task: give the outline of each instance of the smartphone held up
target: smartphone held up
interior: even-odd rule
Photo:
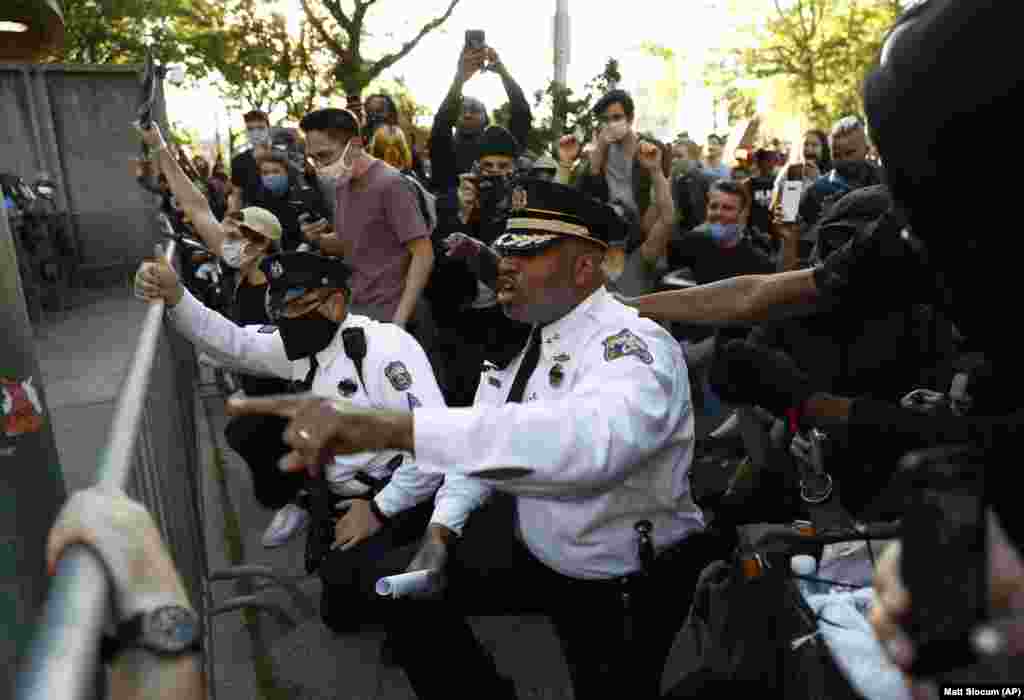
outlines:
[[[796,223],[799,213],[799,207],[804,188],[804,184],[802,179],[798,180],[787,179],[783,183],[781,198],[782,219],[783,223]]]

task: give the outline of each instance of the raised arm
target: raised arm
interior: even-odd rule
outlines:
[[[221,226],[214,216],[206,197],[185,174],[175,157],[168,148],[158,125],[154,122],[148,130],[139,129],[143,141],[156,151],[156,158],[161,171],[167,179],[169,188],[185,213],[189,216],[196,231],[210,250],[219,256],[225,235]]]
[[[493,49],[488,49],[488,55],[491,69],[499,75],[504,86],[509,102],[510,115],[509,130],[516,140],[522,150],[526,148],[528,137],[532,122],[532,113],[528,102],[522,89],[508,71],[498,55]]]
[[[668,243],[674,224],[676,213],[670,184],[661,167],[661,152],[654,144],[642,143],[639,155],[641,164],[651,174],[654,191],[654,206],[648,207],[642,226],[644,241],[641,247],[641,253],[647,263],[653,265],[666,255]]]
[[[460,55],[459,64],[452,84],[435,117],[431,132],[430,148],[432,171],[432,182],[435,190],[446,191],[455,186],[457,177],[455,152],[452,131],[459,117],[462,104],[462,91],[465,84],[484,64],[484,50],[464,50]]]

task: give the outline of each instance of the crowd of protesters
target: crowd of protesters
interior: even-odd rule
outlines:
[[[244,395],[229,400],[228,442],[250,466],[258,502],[276,512],[263,538],[269,548],[326,533],[326,546],[312,564],[322,580],[321,618],[339,636],[380,623],[418,698],[448,697],[453,680],[443,670],[454,658],[461,683],[485,697],[515,697],[515,689],[464,621],[467,614],[545,613],[560,638],[576,696],[660,696],[664,661],[684,624],[744,668],[723,666],[705,645],[696,671],[668,692],[671,697],[703,697],[741,679],[780,682],[774,669],[806,642],[828,653],[800,658],[804,682],[839,667],[844,684],[823,694],[786,685],[785,697],[908,698],[960,667],[959,645],[984,659],[1016,651],[1018,626],[938,612],[983,609],[994,618],[1019,614],[1024,581],[1019,522],[998,457],[1005,455],[1019,421],[1009,337],[995,336],[980,307],[996,297],[1016,242],[991,243],[994,210],[948,215],[946,198],[967,188],[1002,193],[1000,182],[968,179],[954,138],[974,136],[985,119],[1001,124],[1020,83],[1008,65],[963,92],[964,109],[944,111],[928,101],[951,94],[938,76],[914,68],[925,54],[940,68],[978,62],[978,38],[1009,25],[998,3],[972,14],[954,2],[931,0],[907,12],[865,86],[865,112],[806,132],[801,143],[783,144],[766,134],[730,153],[722,135],[664,143],[639,131],[631,94],[615,88],[596,101],[594,134],[561,136],[544,154],[527,152],[533,116],[522,90],[493,47],[466,46],[423,150],[399,126],[397,103],[384,93],[306,114],[289,137],[275,140],[266,114],[245,114],[249,146],[225,167],[172,152],[157,127],[139,131],[157,156],[139,175],[183,230],[202,241],[230,277],[229,304],[211,309],[166,262],[144,263],[135,279],[139,297],[166,303],[169,320],[216,364],[240,376]],[[864,523],[904,523],[877,560],[873,547],[815,549],[810,572],[792,556],[799,600],[761,598],[762,610],[845,616],[841,636],[822,623],[786,640],[782,612],[765,623],[728,624],[760,594],[736,581],[771,577],[771,557],[743,558],[742,524],[769,522],[868,539]],[[53,532],[51,563],[65,541],[84,537],[112,562],[115,583],[130,597],[147,585],[132,571],[164,572],[168,604],[189,607],[147,514],[117,495],[87,494],[73,498]],[[951,511],[919,495],[941,487],[898,479],[897,463],[911,451],[953,444],[973,447],[972,462],[952,451],[926,461],[987,466],[977,509],[965,504],[966,476]],[[716,501],[698,498],[698,460],[734,438],[745,457]],[[180,698],[199,692],[190,646],[184,656],[125,660],[178,685]],[[500,126],[467,90],[483,70],[498,74],[509,97],[508,123]],[[1019,680],[1013,662],[963,676],[976,683]],[[382,598],[379,584],[407,575],[419,582],[404,599]],[[338,514],[326,522],[316,502],[322,484]],[[980,578],[934,572],[933,567],[985,572]],[[938,637],[944,656],[924,642]]]

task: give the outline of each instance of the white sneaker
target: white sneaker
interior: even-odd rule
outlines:
[[[264,547],[269,548],[281,546],[297,533],[304,529],[309,523],[310,515],[306,510],[294,503],[289,503],[277,512],[264,533],[262,540]]]

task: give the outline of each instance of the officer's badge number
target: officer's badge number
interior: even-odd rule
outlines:
[[[609,362],[630,355],[634,356],[646,364],[653,364],[653,357],[644,341],[626,328],[620,332],[603,340],[605,360]]]
[[[404,363],[398,361],[388,364],[384,371],[387,378],[396,391],[406,391],[413,385],[413,380]]]

